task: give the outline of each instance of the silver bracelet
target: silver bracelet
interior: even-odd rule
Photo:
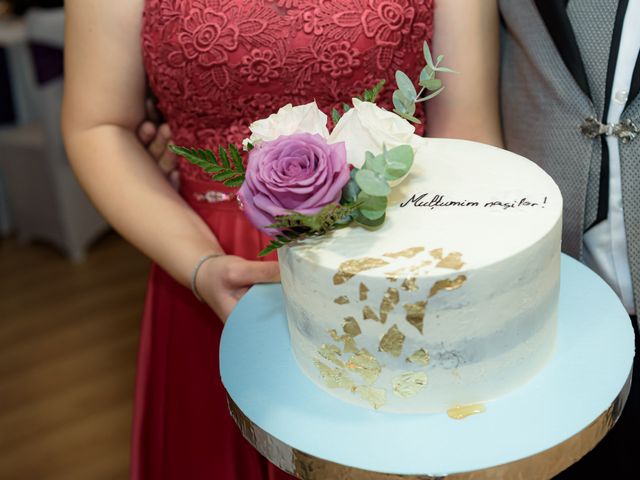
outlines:
[[[225,255],[222,253],[211,253],[206,255],[199,259],[194,268],[191,277],[191,289],[194,295],[200,302],[204,302],[204,300],[198,291],[196,284],[197,276],[198,273],[203,264],[207,261],[214,258],[219,257]]]

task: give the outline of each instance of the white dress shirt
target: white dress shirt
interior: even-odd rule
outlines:
[[[615,136],[607,136],[606,140],[609,154],[609,201],[607,218],[584,234],[584,262],[604,279],[620,297],[629,314],[635,314],[631,276],[628,258],[624,221],[622,199],[619,142]],[[627,101],[634,68],[640,51],[640,0],[629,0],[623,24],[606,123],[611,124],[618,123]]]

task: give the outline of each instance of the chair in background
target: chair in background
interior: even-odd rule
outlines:
[[[62,53],[64,34],[64,15],[62,9],[44,10],[35,9],[28,12],[25,18],[26,35],[32,62],[23,62],[31,67],[28,74],[33,80],[30,92],[38,121],[0,132],[0,167],[3,171],[14,224],[19,241],[27,242],[33,239],[44,239],[61,248],[72,261],[84,260],[89,245],[109,228],[107,224],[95,209],[79,185],[70,167],[65,153],[60,130],[60,116],[63,86],[62,78],[63,70]]]

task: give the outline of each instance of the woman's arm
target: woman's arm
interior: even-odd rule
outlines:
[[[222,251],[221,246],[203,221],[174,190],[136,137],[136,129],[144,118],[144,74],[140,44],[143,0],[68,0],[66,4],[65,95],[63,106],[63,135],[71,163],[83,186],[102,213],[119,232],[184,285],[188,285],[193,267],[205,253]],[[254,281],[277,281],[277,266],[268,262],[248,262],[235,257],[222,257],[207,262],[200,271],[198,287],[204,298],[224,320],[235,304],[235,300]]]
[[[457,70],[460,74],[442,74],[446,88],[443,93],[428,103],[427,132],[428,136],[469,139],[502,147],[502,141],[499,106],[499,16],[497,0],[441,0],[436,2],[434,25],[433,53],[446,55],[446,65]]]

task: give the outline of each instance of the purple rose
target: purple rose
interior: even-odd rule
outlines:
[[[252,150],[249,155],[245,180],[239,191],[239,197],[244,207],[244,211],[250,222],[258,228],[263,228],[273,223],[276,216],[286,215],[293,211],[304,214],[315,214],[328,204],[339,202],[342,189],[349,179],[349,167],[346,161],[346,150],[344,142],[329,144],[321,135],[302,133],[279,137],[275,140],[262,142]],[[271,228],[264,231],[272,236],[279,233]]]

